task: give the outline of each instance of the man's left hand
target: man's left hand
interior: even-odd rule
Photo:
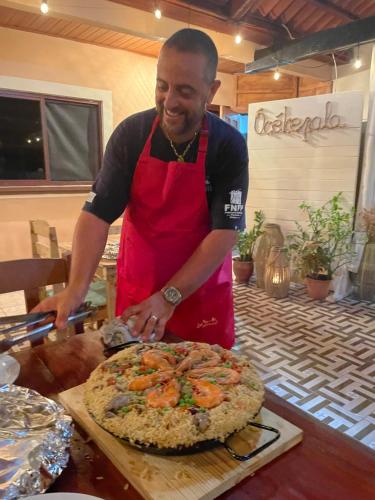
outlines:
[[[173,305],[168,303],[163,297],[161,292],[157,292],[137,305],[128,307],[122,314],[122,320],[126,323],[130,317],[135,317],[135,324],[131,331],[132,336],[135,337],[141,336],[143,341],[149,341],[152,332],[155,332],[155,340],[158,341],[162,338],[165,332],[165,328],[166,324],[173,314],[175,309]]]

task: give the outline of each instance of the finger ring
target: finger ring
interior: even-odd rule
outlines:
[[[159,318],[155,315],[151,315],[150,318],[152,320],[155,322],[157,322]]]

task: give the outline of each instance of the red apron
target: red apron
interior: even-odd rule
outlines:
[[[127,307],[141,302],[162,288],[185,263],[210,231],[210,215],[207,202],[205,183],[205,162],[208,139],[206,120],[200,133],[197,163],[166,162],[151,156],[151,140],[160,119],[156,116],[150,134],[138,161],[133,178],[129,202],[124,217],[117,268],[117,282],[116,315],[121,315]],[[232,292],[232,277],[231,256],[229,253],[222,264],[207,281],[198,290],[176,307],[174,314],[167,324],[166,330],[186,340],[205,342],[212,344],[217,343],[226,348],[231,348],[234,342],[234,318]]]

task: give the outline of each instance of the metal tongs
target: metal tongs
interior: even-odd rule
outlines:
[[[7,351],[12,347],[27,340],[35,341],[40,339],[47,335],[49,331],[55,328],[56,311],[48,311],[46,312],[31,313],[12,316],[2,317],[0,319],[0,324],[9,324],[16,323],[9,327],[0,329],[0,337],[3,335],[7,335],[21,329],[27,329],[50,318],[50,321],[40,326],[28,331],[0,340],[0,353],[3,353]],[[75,312],[68,317],[68,324],[73,324],[89,316],[95,312],[95,309],[90,308],[89,304],[85,303]]]

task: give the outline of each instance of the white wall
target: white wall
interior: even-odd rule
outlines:
[[[369,101],[370,75],[372,64],[372,55],[375,45],[370,43],[360,46],[359,53],[357,48],[353,49],[354,58],[356,58],[358,54],[363,66],[359,69],[355,69],[353,65],[354,60],[348,64],[339,66],[337,67],[338,77],[335,81],[335,73],[332,69],[333,92],[356,91],[362,91],[364,99],[363,110],[363,120],[367,121]]]
[[[370,75],[370,69],[366,69],[366,70],[355,72],[342,77],[333,82],[333,92],[338,93],[346,91],[361,91],[363,95],[363,112],[362,119],[366,121],[368,114],[369,95]]]
[[[284,233],[288,233],[295,228],[294,220],[303,221],[303,215],[298,206],[305,200],[316,206],[321,205],[339,191],[343,191],[348,204],[354,204],[357,177],[362,109],[362,95],[358,92],[348,92],[339,94],[331,94],[268,102],[258,103],[249,105],[249,123],[248,144],[250,159],[250,186],[246,210],[248,227],[252,222],[255,210],[264,210],[268,222],[279,223]],[[325,129],[310,132],[306,140],[298,133],[283,133],[267,135],[260,135],[255,132],[255,113],[262,108],[268,119],[273,120],[288,107],[288,111],[291,117],[304,119],[308,117],[322,117],[321,124],[324,125],[325,107],[328,100],[332,103],[332,113],[340,116],[341,123],[345,124],[345,128]],[[318,118],[313,124],[318,125]]]

